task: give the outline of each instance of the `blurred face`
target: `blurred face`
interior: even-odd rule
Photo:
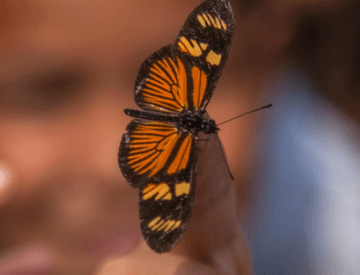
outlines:
[[[50,273],[49,268],[55,268],[59,273],[74,274],[88,274],[100,260],[115,253],[122,255],[130,252],[141,238],[138,216],[138,194],[125,181],[118,168],[117,156],[120,140],[130,119],[124,116],[123,108],[136,107],[133,98],[133,86],[140,65],[150,54],[174,40],[187,16],[202,0],[185,2],[157,0],[153,1],[135,0],[130,1],[112,0],[13,1],[1,0],[0,5],[0,241],[0,271],[4,271],[4,265],[14,265],[27,271],[35,266],[37,270],[30,274]],[[256,97],[256,93],[248,92],[257,78],[249,73],[239,79],[237,70],[246,73],[250,64],[239,63],[230,55],[227,66],[208,109],[211,116],[220,122],[251,109],[250,97]],[[247,159],[244,155],[248,147],[243,145],[250,139],[244,136],[252,126],[251,117],[222,127],[220,133],[236,179],[240,179],[243,171],[241,167]],[[252,47],[240,46],[234,42],[232,54],[238,48],[252,51]],[[246,42],[243,29],[239,36],[242,43]],[[226,79],[226,72],[231,69],[233,73]],[[25,266],[32,260],[32,266]]]
[[[142,61],[156,48],[142,49],[153,35],[159,36],[164,30],[151,29],[148,20],[156,21],[156,16],[145,11],[149,8],[137,1],[106,1],[105,6],[103,1],[43,1],[4,1],[0,2],[0,38],[0,220],[0,253],[19,255],[15,263],[40,254],[38,264],[48,275],[47,267],[51,261],[62,272],[77,274],[91,270],[98,260],[112,253],[124,254],[132,250],[140,238],[137,204],[137,193],[124,181],[117,164],[117,155],[120,139],[130,119],[125,120],[123,112],[124,107],[135,107],[133,101],[133,85],[137,71]],[[165,12],[168,7],[161,1],[153,1],[152,5],[159,5],[159,12]],[[166,30],[170,37],[163,37],[170,42],[174,34]],[[171,29],[173,25],[167,24],[164,28]]]

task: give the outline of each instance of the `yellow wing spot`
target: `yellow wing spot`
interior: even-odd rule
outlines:
[[[202,14],[197,16],[197,18],[202,27],[212,26],[218,29],[222,29],[226,30],[227,28],[226,23],[225,25],[224,21],[217,17],[214,18],[213,16],[209,14],[204,13]]]
[[[167,221],[163,223],[160,227],[157,228],[157,231],[160,231],[165,229],[169,224],[170,222],[171,224],[172,220],[167,220]]]
[[[212,26],[218,29],[221,29],[221,25],[218,18],[217,19],[217,16],[215,20],[211,15],[208,14],[208,17],[211,22]]]
[[[175,194],[176,196],[180,196],[184,194],[187,195],[189,194],[190,190],[190,183],[188,183],[184,181],[184,182],[179,183],[175,185]]]
[[[182,142],[182,143],[179,149],[175,158],[172,162],[167,171],[167,173],[171,175],[172,174],[176,173],[178,171],[185,169],[188,163],[190,155],[192,141],[192,137],[190,133],[189,133]]]
[[[181,225],[181,220],[165,220],[160,218],[162,217],[158,216],[148,223],[148,227],[153,231],[162,231],[166,232],[170,230],[174,230],[175,229]]]
[[[151,229],[152,230],[158,230],[159,232],[159,229],[158,228],[162,226],[165,222],[165,220],[160,220],[159,222],[154,225]]]
[[[200,23],[202,26],[203,27],[205,28],[206,26],[206,22],[205,22],[203,17],[200,15],[198,15],[197,18]]]
[[[171,220],[167,222],[167,225],[165,229],[164,227],[164,231],[166,232],[171,229],[176,222],[175,220]]]
[[[188,53],[192,56],[194,57],[198,57],[202,55],[202,51],[199,44],[194,39],[190,39],[190,41],[186,38],[183,35],[180,39],[180,42],[179,40],[178,45],[181,51],[184,52]]]
[[[160,221],[161,217],[159,216],[153,219],[153,220],[148,223],[148,227],[151,228],[159,221]]]
[[[202,13],[202,15],[206,22],[208,26],[211,26],[211,24],[207,16],[208,15],[204,13],[203,15]]]
[[[142,197],[143,200],[147,200],[155,196],[154,200],[160,200],[158,199],[165,200],[170,200],[173,198],[172,197],[169,186],[165,183],[161,183],[159,184],[148,184],[142,191],[143,196]]]
[[[203,51],[205,51],[207,48],[208,44],[206,43],[200,43],[200,46]]]
[[[220,64],[221,58],[221,54],[217,54],[213,51],[211,50],[206,57],[206,61],[212,65],[214,65],[218,66]]]
[[[181,224],[181,220],[180,220],[176,221],[176,222],[172,228],[171,227],[172,230],[180,226]]]

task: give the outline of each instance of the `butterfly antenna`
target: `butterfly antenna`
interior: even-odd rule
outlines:
[[[269,104],[267,105],[254,110],[247,112],[232,118],[228,120],[222,122],[218,124],[215,125],[218,126],[222,124],[226,123],[238,118],[251,113],[258,111],[262,109],[268,108],[272,106],[272,104]]]

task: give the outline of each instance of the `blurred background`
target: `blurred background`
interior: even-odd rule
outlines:
[[[263,104],[270,102],[274,103],[272,110],[257,116],[252,144],[248,178],[252,194],[250,203],[246,207],[247,211],[247,230],[255,262],[255,271],[259,274],[358,274],[360,270],[360,238],[358,233],[360,228],[359,117],[359,74],[360,54],[359,18],[360,6],[358,1],[290,1],[277,1],[279,5],[271,7],[271,1],[262,5],[268,8],[268,28],[277,24],[278,28],[275,32],[281,42],[281,33],[286,34],[286,29],[291,28],[275,62],[270,65],[261,82],[259,101]],[[260,3],[250,3],[250,7],[259,7]],[[286,20],[286,11],[290,12]]]
[[[116,157],[120,138],[130,120],[123,115],[123,108],[136,107],[133,98],[133,86],[140,65],[151,53],[174,41],[187,16],[201,1],[169,1],[161,0],[105,1],[22,1],[0,0],[0,251],[3,270],[10,264],[5,255],[19,250],[17,261],[32,254],[46,275],[55,260],[46,258],[46,252],[56,256],[55,265],[60,274],[90,274],[101,259],[117,251],[119,255],[128,253],[140,238],[137,216],[137,195],[125,182],[117,166]],[[360,160],[359,155],[360,107],[360,3],[353,0],[233,0],[232,4],[235,11],[236,27],[232,50],[207,112],[217,123],[272,102],[274,107],[221,126],[219,135],[224,145],[237,190],[239,223],[245,230],[253,257],[255,274],[360,274]]]

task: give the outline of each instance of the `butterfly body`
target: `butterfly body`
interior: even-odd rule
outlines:
[[[174,43],[158,50],[145,60],[140,69],[135,84],[135,101],[142,110],[130,109],[125,109],[125,114],[135,118],[129,124],[121,141],[118,158],[120,168],[125,178],[133,188],[139,188],[139,209],[142,234],[150,248],[159,253],[167,252],[174,248],[184,234],[189,222],[195,195],[198,152],[198,133],[212,134],[218,131],[215,121],[204,117],[207,105],[213,93],[224,66],[229,53],[234,29],[234,16],[229,0],[206,0],[196,8],[189,16]]]
[[[193,114],[190,110],[179,115],[166,115],[159,113],[138,110],[136,109],[126,108],[124,111],[126,115],[137,118],[150,120],[155,121],[161,121],[175,123],[180,131],[184,132],[191,131],[195,134],[202,131],[206,134],[216,133],[219,129],[217,128],[214,120],[204,118],[201,112]]]

